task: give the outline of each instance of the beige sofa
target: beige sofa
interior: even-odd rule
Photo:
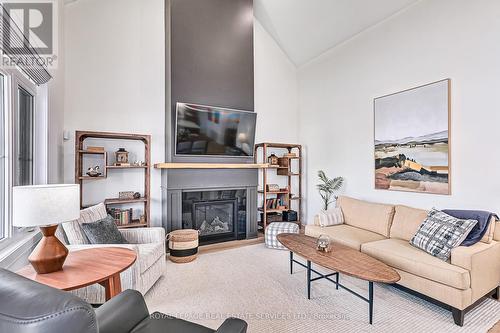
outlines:
[[[500,222],[492,221],[487,232],[481,241],[469,247],[458,247],[452,250],[451,259],[445,262],[410,245],[409,242],[427,215],[427,211],[406,206],[372,203],[347,197],[339,197],[338,204],[344,215],[345,224],[327,227],[307,225],[305,229],[306,235],[317,237],[323,234],[329,235],[334,241],[356,249],[380,260],[397,270],[402,279],[397,283],[405,290],[418,293],[425,298],[451,310],[456,324],[462,326],[464,314],[484,297],[493,295],[498,299],[500,280]]]

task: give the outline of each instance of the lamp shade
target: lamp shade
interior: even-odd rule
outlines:
[[[80,192],[79,185],[73,184],[63,184],[59,185],[48,185],[26,186],[13,187],[13,225],[17,227],[30,227],[54,225],[73,220],[78,219],[80,215]]]

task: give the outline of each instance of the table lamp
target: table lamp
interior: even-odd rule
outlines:
[[[57,228],[60,223],[78,219],[80,215],[80,192],[79,185],[49,185],[27,186],[19,186],[13,188],[13,225],[16,227],[40,227],[43,236],[31,254],[28,259],[31,264],[37,273],[41,274],[45,274],[61,270],[68,253],[68,249],[55,235]]]

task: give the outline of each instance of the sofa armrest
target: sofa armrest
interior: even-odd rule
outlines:
[[[121,229],[120,231],[124,237],[129,243],[134,244],[141,244],[150,243],[165,242],[165,232],[164,228],[160,227],[151,227],[149,228],[125,229]]]
[[[99,329],[99,333],[129,332],[143,320],[149,317],[149,313],[143,297],[138,291],[130,290],[126,290],[105,303],[100,307],[96,311],[97,320]]]
[[[461,246],[452,250],[451,255],[451,264],[464,268],[470,272],[472,295],[472,302],[477,300],[495,288],[500,285],[500,242],[494,241],[489,244],[479,242],[469,247]]]
[[[229,318],[224,321],[224,322],[216,331],[215,333],[246,333],[247,329],[247,323],[244,321],[240,319],[234,318]]]

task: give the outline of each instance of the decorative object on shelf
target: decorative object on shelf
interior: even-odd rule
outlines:
[[[125,166],[130,165],[128,162],[129,153],[124,149],[126,148],[119,148],[117,152],[115,152],[115,157],[116,161],[115,165],[120,166]]]
[[[324,171],[320,170],[318,173],[318,177],[320,181],[320,184],[317,184],[317,188],[321,197],[323,201],[323,210],[328,210],[329,205],[338,198],[333,194],[341,188],[344,182],[344,177],[338,177],[331,179],[327,177]]]
[[[298,215],[297,211],[291,210],[285,210],[283,213],[283,221],[292,222],[294,222],[298,220]]]
[[[133,198],[136,199],[140,199],[141,198],[141,194],[139,192],[135,192],[133,195]]]
[[[133,199],[136,197],[134,196],[135,192],[133,191],[121,191],[123,192],[119,192],[119,199]]]
[[[145,162],[137,160],[137,162],[136,160],[133,164],[133,166],[140,167],[147,165],[145,163]]]
[[[278,213],[269,213],[267,217],[267,221],[268,223],[277,222],[281,222],[283,221],[283,217],[282,214]],[[261,220],[263,220],[263,213],[261,213]]]
[[[332,246],[332,242],[329,236],[327,235],[320,235],[318,239],[317,240],[317,250],[323,252],[327,253],[331,252]]]
[[[197,257],[199,241],[199,233],[197,230],[189,229],[182,229],[170,232],[167,236],[168,245],[169,253],[169,258],[172,262],[177,263],[187,263],[192,261],[196,259]]]
[[[290,159],[285,157],[280,157],[282,158],[278,158],[278,163],[279,167],[284,168],[288,168],[290,164]]]
[[[447,79],[374,99],[374,123],[375,135],[374,139],[375,161],[375,189],[439,194],[450,195],[450,145],[449,122],[451,110],[450,102],[451,80]]]
[[[97,166],[88,168],[86,174],[90,177],[98,177],[102,175],[101,171],[100,173],[100,168],[97,164]]]
[[[144,224],[146,223],[146,216],[143,214],[140,216],[139,223]]]
[[[272,154],[268,157],[268,162],[271,166],[278,165],[278,158],[274,153]]]
[[[85,149],[89,152],[94,152],[103,153],[105,151],[104,147],[96,146],[89,146]]]
[[[297,156],[297,154],[295,153],[286,153],[282,156],[285,158],[296,158]]]
[[[65,246],[55,235],[59,223],[75,220],[80,217],[79,196],[80,194],[79,185],[49,185],[27,186],[19,186],[13,188],[13,225],[16,227],[40,227],[43,237],[30,255],[28,259],[31,264],[37,273],[41,274],[45,274],[61,270],[65,261],[69,251]]]
[[[279,192],[280,190],[280,186],[277,184],[267,184],[266,186],[266,190],[269,192]]]

